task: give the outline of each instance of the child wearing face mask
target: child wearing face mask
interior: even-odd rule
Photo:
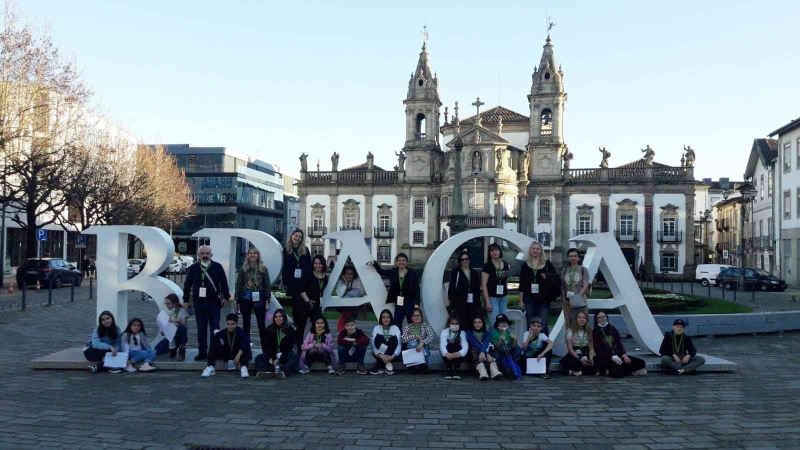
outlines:
[[[603,311],[598,311],[595,315],[595,325],[592,338],[595,352],[595,365],[601,375],[608,375],[615,378],[619,378],[631,375],[646,375],[647,373],[645,361],[641,359],[628,355],[621,341],[621,337],[617,329],[609,323],[607,314]]]
[[[465,332],[460,330],[460,322],[458,317],[454,315],[448,319],[448,327],[443,330],[440,335],[440,352],[445,365],[446,371],[445,379],[449,379],[460,380],[460,370],[468,349],[468,345]]]
[[[519,358],[521,352],[517,344],[516,338],[509,329],[510,322],[505,314],[498,314],[494,327],[495,329],[491,341],[494,348],[492,353],[494,358],[497,362],[501,372],[505,375],[517,379],[521,379],[521,370],[516,362]]]

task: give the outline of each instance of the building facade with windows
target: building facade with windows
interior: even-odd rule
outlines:
[[[184,171],[197,207],[194,217],[175,225],[171,231],[178,252],[192,255],[196,254],[197,242],[191,235],[203,228],[242,228],[259,230],[269,233],[281,242],[285,239],[286,231],[284,196],[285,183],[284,178],[272,165],[259,160],[253,160],[237,155],[223,147],[193,147],[187,144],[169,144],[163,146],[166,152],[174,157],[179,168]]]
[[[775,195],[778,197],[775,202],[775,215],[777,238],[775,249],[775,257],[779,267],[780,274],[789,284],[797,286],[800,282],[800,117],[770,133],[768,137],[776,139],[777,160],[775,166]]]
[[[746,266],[759,268],[772,273],[776,270],[775,247],[774,212],[774,172],[776,167],[778,142],[772,139],[765,139],[761,138],[753,141],[750,154],[744,175],[745,181],[751,183],[756,191],[754,200],[747,205],[746,218],[744,252]],[[798,206],[800,206],[800,197],[798,197]]]
[[[548,35],[539,63],[533,72],[527,115],[498,106],[482,112],[479,98],[472,104],[476,114],[462,120],[457,101],[451,113],[446,107],[442,121],[437,77],[430,67],[427,45],[423,45],[416,68],[410,76],[405,101],[405,142],[393,171],[375,167],[369,154],[366,163],[338,171],[338,155],[334,154],[331,171],[310,171],[301,156],[300,203],[301,224],[305,224],[313,252],[329,256],[337,251],[337,242],[324,242],[322,237],[331,230],[360,229],[377,260],[387,263],[400,251],[407,253],[413,265],[422,265],[440,242],[450,237],[455,204],[462,203],[467,228],[495,227],[518,231],[539,239],[556,264],[561,263],[574,235],[596,232],[611,232],[616,237],[632,269],[676,275],[693,272],[695,183],[693,173],[694,153],[690,148],[680,164],[666,165],[654,161],[655,151],[647,145],[642,159],[612,168],[608,164],[608,153],[604,148],[600,168],[570,168],[571,155],[564,137],[564,112],[567,99],[562,68],[556,61],[553,45]],[[460,160],[460,186],[456,187],[456,162]],[[476,252],[481,265],[486,252]],[[456,156],[456,142],[460,144],[460,156]],[[461,203],[453,201],[459,191]]]

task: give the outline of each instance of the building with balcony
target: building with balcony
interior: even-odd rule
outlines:
[[[753,200],[746,212],[748,225],[745,229],[745,264],[750,267],[756,267],[773,273],[776,268],[774,245],[775,232],[774,227],[774,178],[776,163],[778,156],[778,141],[771,139],[754,139],[743,178],[752,184],[756,192]]]
[[[265,231],[283,243],[286,235],[284,194],[285,186],[284,176],[268,163],[240,156],[223,147],[193,147],[187,144],[169,144],[162,147],[175,158],[178,166],[184,171],[197,207],[195,216],[175,226],[172,231],[177,253],[195,255],[198,241],[190,236],[203,228],[244,228]],[[246,243],[242,241],[240,256],[244,255]]]
[[[611,232],[616,237],[633,271],[645,268],[649,273],[693,274],[694,241],[683,236],[694,236],[694,151],[688,148],[683,158],[677,151],[674,156],[682,161],[671,166],[654,161],[655,151],[647,145],[642,159],[611,168],[605,153],[599,168],[570,168],[572,156],[564,140],[564,112],[567,99],[563,72],[555,57],[554,47],[548,35],[533,74],[528,99],[529,109],[525,115],[501,106],[482,111],[480,97],[472,103],[475,114],[463,119],[458,101],[442,115],[437,78],[430,66],[427,43],[423,47],[408,83],[405,104],[405,142],[392,171],[373,165],[371,153],[365,163],[338,171],[338,154],[333,154],[331,171],[310,170],[301,156],[300,196],[301,200],[301,223],[310,230],[360,228],[375,258],[389,263],[400,250],[410,256],[412,265],[423,265],[440,242],[451,237],[454,223],[471,228],[501,228],[521,232],[538,239],[557,266],[561,264],[575,235],[597,232]],[[327,257],[336,253],[336,241],[323,242],[322,233],[309,234],[312,247]],[[479,266],[485,258],[486,239],[472,246],[474,263]]]
[[[780,275],[790,284],[796,286],[800,285],[800,117],[780,127],[769,134],[769,138],[775,138],[777,155],[775,167],[775,194],[774,211],[776,234],[776,245],[774,251],[776,261]]]

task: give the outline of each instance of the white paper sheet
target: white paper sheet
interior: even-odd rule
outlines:
[[[169,316],[165,311],[160,311],[157,317],[157,321],[160,331],[165,338],[170,342],[172,341],[177,331],[177,324],[169,322]]]
[[[546,358],[542,357],[539,361],[537,358],[527,358],[526,365],[526,374],[542,374],[546,373]]]
[[[416,349],[410,349],[402,352],[403,365],[408,366],[412,366],[426,363],[425,362],[424,355],[424,351],[417,352]]]
[[[129,357],[128,358],[129,352],[118,352],[116,357],[112,356],[112,352],[106,352],[103,363],[104,367],[111,368],[126,368]]]

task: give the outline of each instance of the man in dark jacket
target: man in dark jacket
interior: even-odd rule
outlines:
[[[672,331],[665,333],[662,343],[660,347],[661,361],[662,365],[671,373],[680,375],[692,372],[704,364],[705,360],[702,356],[698,356],[695,348],[689,336],[685,335],[685,321],[681,319],[674,320]]]
[[[211,260],[212,254],[210,246],[202,245],[198,250],[198,261],[188,268],[184,282],[183,305],[186,310],[192,303],[197,324],[197,330],[199,354],[195,357],[196,361],[208,360],[208,333],[219,329],[221,309],[226,306],[230,296],[227,277],[221,264]]]

